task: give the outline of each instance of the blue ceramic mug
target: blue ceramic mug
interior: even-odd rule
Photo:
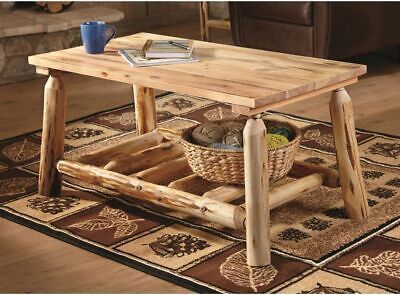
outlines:
[[[103,21],[90,21],[82,23],[80,26],[81,28],[81,36],[83,43],[85,49],[87,53],[92,54],[104,53],[105,46],[111,39],[115,37],[116,33],[115,27],[107,24]],[[106,37],[107,34],[110,37]]]

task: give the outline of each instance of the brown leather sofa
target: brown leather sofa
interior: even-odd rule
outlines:
[[[325,58],[340,59],[367,53],[384,47],[395,46],[400,46],[400,2],[262,2],[230,2],[229,4],[232,33],[235,44],[241,46],[288,53]]]

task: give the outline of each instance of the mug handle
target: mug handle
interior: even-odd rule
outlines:
[[[107,24],[106,25],[106,32],[107,34],[107,30],[112,30],[112,33],[110,37],[105,41],[105,45],[112,39],[116,36],[116,28],[114,26]]]

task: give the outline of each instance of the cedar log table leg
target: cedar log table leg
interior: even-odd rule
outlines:
[[[262,119],[248,119],[244,131],[244,154],[245,176],[245,191],[246,213],[246,233],[247,263],[251,266],[264,266],[271,264],[270,249],[269,224],[268,173],[266,138],[266,128]]]
[[[139,135],[141,135],[150,132],[156,128],[157,124],[157,115],[156,110],[154,89],[140,86],[138,85],[133,85],[134,97],[135,110],[136,122],[136,128]]]
[[[42,134],[41,153],[39,173],[39,194],[46,196],[56,196],[60,193],[62,178],[56,167],[58,161],[62,159],[64,152],[65,111],[66,107],[66,103],[64,86],[61,75],[61,72],[51,72],[44,90],[44,103],[43,126]]]
[[[339,171],[341,189],[346,211],[350,218],[359,219],[368,217],[369,213],[367,195],[362,177],[360,161],[353,114],[351,99],[344,88],[340,88],[332,92],[330,104],[330,109],[334,138],[336,149],[336,154]]]

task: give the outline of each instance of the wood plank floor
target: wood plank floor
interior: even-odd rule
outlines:
[[[72,292],[131,293],[188,293],[188,290],[148,275],[123,265],[70,245],[4,219],[0,218],[0,292],[20,292],[51,293]],[[349,92],[353,99],[357,127],[391,134],[400,135],[400,64],[396,61],[394,53],[389,50],[360,57],[350,61],[368,64],[368,74],[361,79],[359,83],[348,88]],[[45,78],[36,80],[0,86],[0,139],[6,138],[41,128],[42,112],[42,94]],[[132,86],[113,82],[104,82],[100,83],[96,80],[74,75],[66,75],[65,80],[68,98],[67,119],[72,120],[92,113],[130,103],[132,99]],[[279,109],[281,111],[322,120],[329,120],[329,111],[327,105],[330,95],[322,95],[313,99]],[[182,37],[199,39],[199,27],[197,23],[184,26],[171,26],[157,29],[151,32]],[[212,39],[222,43],[232,43],[229,35],[222,31],[216,31]]]

